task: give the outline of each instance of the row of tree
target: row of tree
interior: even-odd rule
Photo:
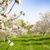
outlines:
[[[37,24],[31,24],[31,25],[26,23],[26,22],[23,21],[25,20],[19,19],[15,20],[14,19],[14,16],[16,16],[17,15],[15,14],[12,16],[13,18],[9,18],[13,20],[7,20],[9,21],[7,22],[8,21],[4,22],[3,23],[3,18],[1,19],[0,20],[0,37],[5,37],[5,38],[9,36],[14,37],[16,37],[20,35],[24,35],[28,33],[29,34],[33,34],[31,33],[36,34],[40,34],[45,35],[46,34],[50,34],[50,12],[48,12],[44,14],[39,14],[41,15],[40,20],[35,23]],[[15,17],[15,19],[17,18]],[[4,19],[5,19],[6,18],[4,18]]]
[[[32,29],[31,30],[32,32],[37,34],[37,33],[45,35],[46,34],[50,34],[50,12],[45,12],[47,13],[40,13],[40,20],[36,22],[36,23]]]

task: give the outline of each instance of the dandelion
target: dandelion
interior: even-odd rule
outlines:
[[[8,39],[8,43],[11,47],[12,46],[15,44],[9,40]]]
[[[9,40],[8,41],[9,46],[5,49],[8,50],[9,47],[14,45],[14,43]]]
[[[11,41],[10,46],[13,46],[15,44],[12,42]]]

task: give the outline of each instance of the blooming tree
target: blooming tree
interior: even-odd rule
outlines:
[[[7,38],[9,34],[8,34],[12,29],[13,20],[18,19],[21,15],[25,15],[25,13],[23,11],[20,11],[20,14],[17,17],[16,14],[14,14],[15,17],[12,17],[12,18],[8,18],[9,17],[9,14],[13,8],[16,2],[18,4],[20,3],[20,0],[0,0],[0,16],[3,17],[2,19],[0,18],[0,29],[1,31],[0,32],[3,32],[5,36],[5,41],[9,40]],[[12,1],[14,1],[14,3],[13,4],[9,11],[8,11],[8,13],[5,13],[7,10],[8,7],[11,4]],[[0,33],[1,34],[1,33]]]

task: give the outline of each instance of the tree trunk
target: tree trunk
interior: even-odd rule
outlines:
[[[6,35],[5,39],[5,42],[8,41],[8,37]]]
[[[45,33],[45,31],[43,34],[44,37]]]

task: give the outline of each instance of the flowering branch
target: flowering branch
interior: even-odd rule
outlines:
[[[20,1],[21,0],[15,0],[15,1],[8,13],[9,14],[13,8],[16,2],[17,3],[18,3],[19,5]]]

